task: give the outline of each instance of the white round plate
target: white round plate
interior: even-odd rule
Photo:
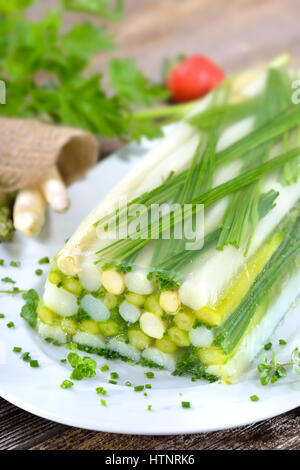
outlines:
[[[69,377],[70,367],[59,360],[67,356],[67,348],[50,345],[40,340],[19,315],[23,302],[21,296],[0,295],[0,312],[5,314],[5,318],[0,320],[0,396],[23,409],[42,417],[72,426],[108,432],[139,434],[179,434],[218,430],[258,421],[283,413],[300,405],[300,381],[298,376],[292,372],[286,378],[266,387],[260,385],[255,363],[238,385],[228,385],[217,383],[209,384],[203,381],[191,382],[190,378],[174,377],[167,372],[154,370],[155,379],[147,379],[144,374],[148,369],[117,360],[109,362],[95,355],[99,366],[109,363],[110,371],[103,373],[99,369],[95,378],[76,382],[73,388],[65,390],[60,388],[61,382]],[[17,233],[14,242],[0,246],[0,257],[6,260],[5,267],[0,266],[0,279],[8,275],[16,280],[18,287],[25,289],[33,287],[41,294],[49,265],[38,266],[38,260],[45,256],[53,256],[75,229],[82,219],[120,178],[133,166],[146,148],[131,145],[102,162],[91,171],[85,180],[73,185],[70,189],[72,209],[63,216],[49,212],[47,225],[39,237],[30,241]],[[274,346],[280,337],[287,340],[287,345],[275,347],[278,358],[284,360],[289,357],[292,349],[300,344],[299,323],[299,306],[288,314],[272,339]],[[32,368],[11,350],[15,346],[20,346],[41,364],[39,368]],[[134,385],[151,384],[153,389],[146,390],[147,396],[142,392],[134,392],[132,387],[123,386],[128,379]],[[109,375],[113,370],[119,373],[118,385],[108,384]],[[101,385],[108,391],[105,397],[96,394],[95,389]],[[10,260],[21,260],[21,268],[8,267]],[[43,277],[36,276],[34,272],[39,266],[45,270]],[[182,400],[190,402],[192,408],[184,409],[181,405]],[[261,398],[258,402],[252,402],[249,397],[255,394]],[[16,326],[10,329],[5,325],[12,320]],[[105,398],[108,407],[101,406],[100,398]],[[148,405],[153,405],[150,412]]]

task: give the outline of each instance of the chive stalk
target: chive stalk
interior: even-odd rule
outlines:
[[[300,206],[299,202],[295,209],[291,211],[280,226],[278,232],[284,232],[284,237],[281,244],[267,263],[265,267],[255,280],[251,288],[238,306],[231,314],[219,330],[215,340],[214,344],[222,349],[226,355],[231,354],[234,349],[240,342],[259,306],[267,296],[269,291],[281,278],[284,272],[289,269],[291,265],[294,265],[297,256],[300,250]]]

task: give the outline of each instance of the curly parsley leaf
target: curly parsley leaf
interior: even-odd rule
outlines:
[[[109,69],[110,82],[120,98],[126,102],[130,102],[137,105],[146,106],[153,104],[155,101],[164,99],[168,97],[168,92],[157,85],[152,84],[148,78],[144,76],[137,66],[133,59],[115,59],[110,60]]]
[[[111,37],[107,34],[103,28],[86,22],[84,23],[75,25],[70,31],[61,38],[61,42],[67,53],[74,57],[80,56],[88,60],[93,54],[100,50],[107,51],[114,49],[114,45]]]
[[[113,59],[109,67],[110,80],[115,92],[111,95],[107,93],[101,74],[92,72],[91,64],[92,56],[96,53],[113,49],[114,45],[112,36],[101,26],[87,22],[76,24],[67,33],[63,29],[65,10],[81,11],[117,20],[122,12],[123,2],[117,0],[113,9],[106,0],[61,0],[62,9],[48,10],[42,20],[35,22],[28,19],[25,10],[32,2],[23,0],[8,2],[0,0],[0,61],[0,79],[4,80],[6,85],[7,104],[0,109],[2,115],[26,118],[31,117],[77,127],[108,137],[118,137],[124,140],[134,139],[139,140],[143,136],[153,138],[162,135],[159,126],[151,119],[141,119],[132,111],[132,107],[149,105],[167,96],[166,92],[162,87],[153,84],[139,70],[132,59],[126,60]],[[16,6],[6,7],[8,3]]]
[[[117,20],[121,19],[124,9],[124,4],[123,0],[115,0],[114,6],[112,8],[107,0],[61,0],[62,4],[66,9],[74,11],[87,13],[100,16],[104,18],[116,21]]]
[[[97,365],[96,361],[91,358],[87,356],[83,357],[83,358],[76,353],[70,352],[67,357],[69,363],[73,369],[70,377],[71,379],[80,380],[93,377],[96,375],[96,369]]]
[[[33,4],[37,0],[8,0],[10,1],[4,0],[0,0],[0,13],[11,13],[17,10],[23,9],[27,8]]]
[[[26,302],[21,311],[21,317],[23,317],[28,323],[32,328],[36,328],[37,324],[37,310],[39,301],[39,297],[37,293],[34,289],[30,289],[29,291],[24,294],[23,293],[23,297]]]

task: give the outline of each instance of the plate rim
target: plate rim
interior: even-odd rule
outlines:
[[[71,427],[98,432],[103,432],[116,434],[133,435],[143,435],[147,436],[151,435],[155,436],[166,435],[181,435],[207,433],[238,428],[271,419],[293,410],[300,406],[300,402],[291,406],[281,408],[279,412],[269,413],[259,418],[250,421],[248,420],[240,422],[237,424],[229,424],[225,426],[220,426],[197,429],[194,427],[182,430],[176,429],[169,430],[165,429],[153,431],[143,431],[139,428],[131,427],[127,428],[122,426],[121,429],[117,429],[113,426],[102,426],[98,428],[87,424],[79,424],[76,420],[68,419],[67,420],[53,415],[44,411],[29,405],[25,404],[18,400],[10,397],[8,393],[3,392],[2,388],[0,386],[0,397],[17,407],[36,416],[53,422]]]
[[[263,421],[290,411],[300,406],[300,396],[291,400],[290,397],[285,400],[285,392],[280,396],[282,404],[271,411],[264,413],[260,413],[259,418],[254,414],[253,419],[240,420],[234,415],[234,419],[226,425],[223,424],[211,426],[202,426],[191,419],[189,428],[185,423],[179,422],[178,426],[172,428],[161,421],[157,423],[157,429],[152,429],[151,424],[149,429],[142,429],[140,422],[125,423],[121,419],[118,425],[108,423],[102,422],[100,426],[96,426],[93,424],[88,424],[86,421],[74,414],[74,418],[59,416],[40,405],[34,405],[34,403],[19,398],[6,391],[0,383],[0,396],[5,400],[23,410],[41,418],[64,425],[84,429],[96,431],[120,434],[151,435],[181,435],[203,433],[218,431],[235,428]],[[100,162],[92,171],[101,172],[103,164],[108,164],[113,158],[120,161],[121,159],[117,152]],[[26,333],[26,337],[30,340],[30,335],[27,331],[25,323],[22,327],[23,333]],[[89,178],[89,174],[85,179],[84,184],[88,184]],[[193,409],[187,411],[192,413]]]

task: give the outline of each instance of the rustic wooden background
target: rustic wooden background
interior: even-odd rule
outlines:
[[[200,52],[214,58],[228,73],[238,69],[272,57],[279,53],[287,51],[292,54],[294,64],[300,64],[300,0],[126,0],[126,14],[124,20],[112,26],[119,46],[118,55],[136,57],[140,65],[149,76],[156,80],[160,80],[162,60],[166,57],[174,57],[180,53],[193,53]],[[0,449],[110,449],[117,450],[148,449],[152,450],[241,449],[300,449],[299,429],[300,425],[300,408],[270,420],[236,429],[218,432],[181,436],[133,436],[94,432],[72,428],[51,422],[29,414],[0,399]],[[44,7],[53,5],[53,0],[44,0],[32,12],[33,17],[38,17]],[[108,55],[95,57],[94,64],[96,68],[104,69]],[[74,22],[74,15],[68,15],[67,23]]]

